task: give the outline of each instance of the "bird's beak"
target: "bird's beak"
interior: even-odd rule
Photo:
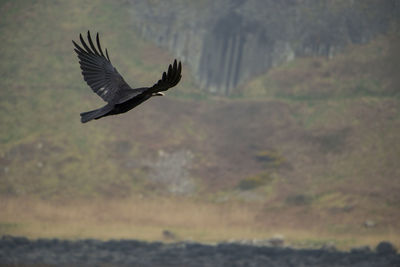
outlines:
[[[158,93],[154,93],[153,96],[164,96],[164,93],[160,92],[156,92]]]

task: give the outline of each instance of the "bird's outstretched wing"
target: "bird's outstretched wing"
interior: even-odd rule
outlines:
[[[113,103],[120,104],[134,97],[142,95],[151,95],[163,91],[165,91],[177,85],[181,78],[181,73],[182,67],[180,61],[178,65],[176,58],[173,64],[174,65],[170,64],[167,72],[163,72],[162,78],[155,84],[151,87],[138,88],[130,90],[121,90],[118,94],[118,99]]]
[[[94,92],[100,96],[105,101],[111,103],[117,102],[123,92],[128,90],[133,91],[118,72],[113,66],[110,61],[107,49],[106,50],[106,56],[101,49],[98,32],[96,36],[97,50],[93,42],[88,30],[87,37],[90,47],[86,43],[80,33],[80,40],[83,48],[73,41],[72,41],[75,46],[75,50],[78,56],[80,65],[84,79]]]
[[[170,64],[167,72],[163,72],[162,77],[159,81],[150,88],[148,89],[153,93],[155,93],[168,90],[168,89],[173,87],[177,85],[182,77],[181,74],[182,66],[180,61],[178,65],[176,58],[172,66],[171,64]]]

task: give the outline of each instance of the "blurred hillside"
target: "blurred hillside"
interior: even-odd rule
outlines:
[[[181,0],[159,1],[136,0],[131,2],[133,18],[141,35],[180,56],[192,68],[197,83],[203,90],[221,95],[233,95],[237,86],[274,67],[301,56],[319,56],[332,57],[340,52],[349,44],[365,44],[380,34],[384,34],[399,26],[400,18],[400,4],[394,0],[317,1],[309,0],[297,0],[275,1],[253,0],[248,1],[236,0],[225,0],[215,1],[209,0],[193,1],[183,5]]]
[[[79,113],[104,104],[83,82],[71,41],[89,29],[94,32],[99,31],[103,49],[107,47],[112,62],[132,87],[154,84],[175,56],[143,38],[136,25],[131,1],[1,1],[0,6],[0,75],[0,195],[5,196],[33,196],[45,199],[95,197],[111,197],[183,195],[214,202],[242,201],[257,203],[262,206],[257,216],[257,224],[278,224],[283,220],[307,223],[326,215],[332,225],[359,224],[372,217],[378,224],[378,232],[399,227],[400,189],[400,172],[398,165],[400,158],[400,117],[398,68],[400,61],[398,30],[390,30],[383,36],[378,29],[362,42],[344,42],[339,52],[329,57],[322,55],[296,57],[289,62],[271,65],[269,71],[263,71],[238,87],[233,98],[209,96],[195,84],[196,70],[187,65],[183,67],[183,81],[161,98],[152,99],[127,114],[106,118],[83,125],[79,120]],[[280,216],[270,217],[278,211]],[[210,69],[219,67],[211,64]]]

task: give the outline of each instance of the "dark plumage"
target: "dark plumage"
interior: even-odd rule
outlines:
[[[96,36],[97,48],[94,44],[88,31],[87,36],[89,47],[80,34],[80,40],[83,48],[73,41],[74,49],[78,56],[80,65],[84,79],[94,92],[100,96],[107,104],[101,108],[86,112],[81,113],[81,122],[85,123],[91,120],[127,112],[148,99],[153,96],[159,96],[163,95],[162,91],[165,91],[177,85],[181,78],[181,62],[174,61],[173,65],[169,65],[168,71],[163,73],[162,78],[155,84],[151,87],[146,87],[133,89],[125,82],[123,78],[113,66],[110,60],[107,49],[105,55],[102,50],[100,45],[98,32]]]

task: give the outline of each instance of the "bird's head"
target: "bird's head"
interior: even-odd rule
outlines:
[[[164,93],[160,92],[155,92],[157,93],[153,93],[152,96],[164,96]]]

